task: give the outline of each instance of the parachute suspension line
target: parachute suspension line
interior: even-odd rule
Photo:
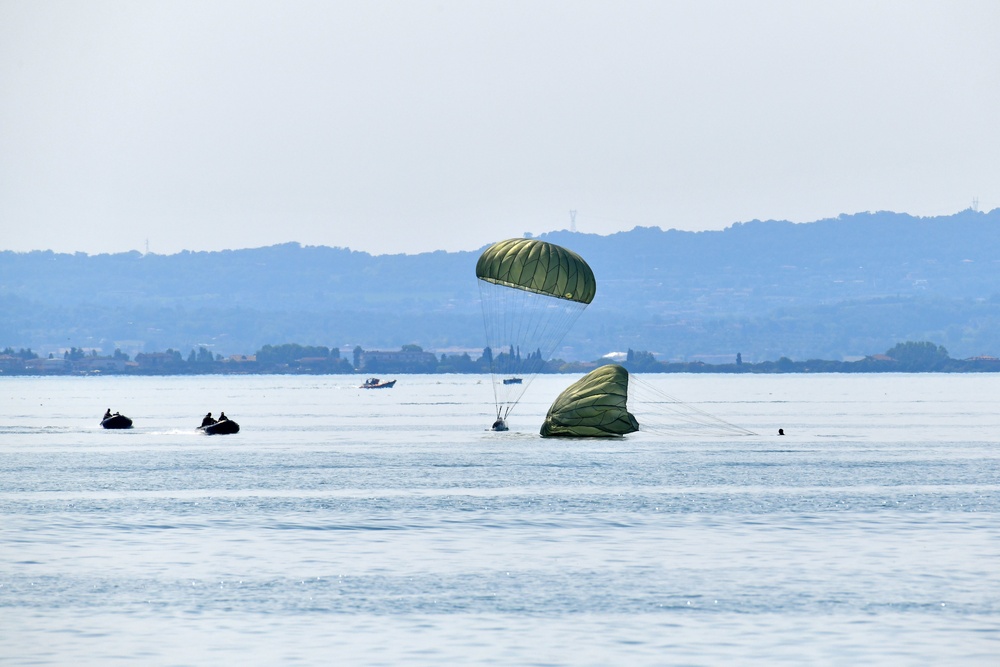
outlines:
[[[491,369],[493,376],[495,398],[500,416],[505,418],[509,412],[512,401],[512,395],[523,389],[523,385],[503,384],[502,379],[511,379],[517,369],[517,359],[521,342],[526,340],[524,333],[525,322],[533,313],[527,309],[526,291],[507,289],[490,284],[481,284],[483,303],[490,304],[490,322],[486,323],[488,341],[493,355]]]
[[[490,367],[491,377],[496,377],[496,356],[493,351],[495,342],[491,337],[492,328],[490,323],[496,321],[496,303],[494,299],[488,299],[487,294],[486,281],[478,280],[480,291],[480,299],[482,307],[484,325],[487,341],[487,348],[490,352]],[[493,385],[494,400],[497,410],[497,419],[500,419],[500,404],[497,392],[496,381],[490,383]]]
[[[731,423],[693,405],[684,402],[664,392],[635,374],[629,376],[629,405],[639,422],[641,431],[650,431],[671,434],[732,435],[757,435],[752,431]]]
[[[492,356],[490,365],[498,417],[506,419],[533,380],[585,308],[585,304],[478,280],[487,340]],[[518,383],[504,384],[503,379],[514,379],[514,376],[523,376]]]
[[[504,397],[507,404],[505,416],[517,405],[528,388],[536,378],[545,362],[549,361],[553,353],[587,305],[561,300],[558,304],[550,305],[538,312],[525,323],[516,340],[524,342],[536,342],[535,349],[523,345],[515,346],[524,348],[527,354],[537,354],[539,358],[533,358],[529,365],[530,370],[524,374],[521,384],[510,385],[511,391]],[[512,360],[512,369],[517,370],[518,360]],[[507,387],[501,380],[500,387]]]

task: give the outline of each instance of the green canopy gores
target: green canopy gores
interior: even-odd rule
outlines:
[[[579,255],[562,247],[536,239],[517,238],[498,242],[486,249],[478,260],[476,271],[477,278],[496,284],[587,304],[592,301],[596,293],[596,280],[590,267]]]
[[[565,436],[570,437],[597,437],[618,436],[637,431],[640,427],[634,416],[627,411],[628,371],[620,365],[606,365],[596,369],[571,385],[558,396],[550,408],[540,431],[543,437]]]

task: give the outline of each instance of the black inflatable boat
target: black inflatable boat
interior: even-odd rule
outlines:
[[[133,423],[131,419],[123,415],[116,414],[102,420],[101,426],[106,429],[127,429],[132,428]]]
[[[218,421],[214,423],[199,427],[199,430],[209,435],[226,434],[231,434],[238,433],[240,429],[239,425],[234,421],[227,419],[226,420]]]

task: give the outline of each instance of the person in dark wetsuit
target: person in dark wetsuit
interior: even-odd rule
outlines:
[[[779,428],[778,431],[778,435],[780,436],[784,436],[785,434],[783,428]]]
[[[225,415],[224,411],[222,412],[220,412],[220,416],[218,421],[228,421],[228,417]]]
[[[211,425],[216,423],[216,420],[213,419],[210,411],[203,419],[201,426],[203,427]]]
[[[102,421],[107,419],[111,417],[112,415],[110,409],[107,409],[102,419]]]

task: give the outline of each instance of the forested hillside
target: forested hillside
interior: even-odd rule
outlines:
[[[969,210],[947,217],[919,218],[887,212],[859,214],[803,224],[765,220],[736,224],[723,231],[695,233],[644,227],[606,237],[561,231],[541,237],[579,252],[592,266],[598,280],[597,296],[557,354],[571,360],[593,359],[612,351],[647,350],[664,360],[732,360],[739,351],[748,363],[782,357],[839,359],[880,352],[903,340],[929,340],[946,347],[955,358],[985,354],[1000,355],[1000,258],[1000,209],[985,213]],[[430,350],[483,347],[483,334],[474,269],[479,251],[376,256],[339,248],[289,245],[221,252],[188,252],[168,256],[133,253],[106,255],[2,252],[0,258],[0,346],[27,347],[45,353],[75,346],[109,353],[118,347],[129,353],[204,347],[221,354],[249,353],[267,344],[287,343],[390,350],[412,342]]]

